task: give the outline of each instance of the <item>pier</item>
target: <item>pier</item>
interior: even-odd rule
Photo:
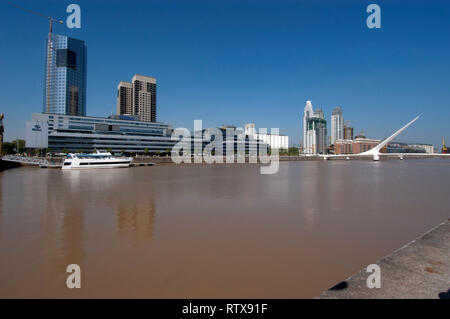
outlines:
[[[365,268],[322,294],[317,299],[377,299],[381,298],[398,299],[407,299],[411,298],[418,299],[450,299],[450,220],[446,220],[423,235],[378,261],[374,262],[380,267],[381,288],[368,288],[366,282],[369,275]]]
[[[46,158],[38,157],[16,156],[18,155],[6,155],[1,158],[1,160],[7,162],[11,162],[18,163],[21,165],[34,165],[38,166],[42,168],[61,168],[62,164],[62,159],[58,158],[51,160]]]

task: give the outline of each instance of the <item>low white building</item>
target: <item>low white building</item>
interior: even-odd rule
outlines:
[[[415,148],[424,149],[426,153],[433,154],[434,152],[434,148],[432,144],[409,144],[410,147]]]
[[[269,145],[271,149],[279,149],[277,150],[286,149],[286,151],[289,147],[289,137],[286,135],[273,134],[269,133],[265,134],[256,132],[255,123],[249,123],[245,125],[245,134],[249,136],[251,136],[255,139],[258,139],[265,143]]]

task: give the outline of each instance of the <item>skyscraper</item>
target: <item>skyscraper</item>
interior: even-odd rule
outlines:
[[[156,78],[140,75],[134,75],[132,79],[132,83],[126,82],[120,82],[118,86],[117,97],[117,114],[122,115],[138,115],[141,121],[156,122]]]
[[[133,87],[131,83],[121,81],[118,86],[117,91],[117,114],[120,115],[132,115],[134,114],[133,105],[133,101],[132,97],[133,91]]]
[[[344,123],[343,116],[341,107],[337,107],[333,109],[331,117],[331,135],[330,144],[335,144],[335,141],[339,139],[343,139],[344,135],[344,129],[343,131]]]
[[[52,34],[50,46],[47,39],[45,80],[44,91],[44,102],[43,109],[44,113],[53,113],[57,114],[86,116],[86,83],[87,49],[84,41],[57,34]]]
[[[307,120],[313,116],[313,110],[311,101],[306,101],[306,104],[304,108],[303,121],[303,146],[304,152],[306,151],[307,147],[307,140],[306,136],[307,130]]]
[[[308,154],[322,154],[326,153],[327,149],[327,123],[324,117],[324,112],[320,109],[314,111],[312,106],[311,101],[307,101],[304,109],[303,122],[303,153]]]

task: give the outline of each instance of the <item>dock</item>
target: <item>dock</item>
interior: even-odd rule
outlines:
[[[365,268],[317,297],[317,299],[438,299],[450,299],[450,220],[446,220],[423,235],[378,261],[374,261],[380,268],[381,288],[368,288],[367,280],[370,275]]]
[[[152,166],[156,164],[152,162],[132,162],[130,165],[130,167],[148,166]]]

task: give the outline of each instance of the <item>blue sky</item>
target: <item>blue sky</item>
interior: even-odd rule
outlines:
[[[422,117],[398,139],[402,141],[428,142],[440,147],[443,135],[450,141],[450,1],[379,0],[303,1],[230,0],[178,1],[168,0],[146,1],[140,0],[118,1],[82,0],[54,1],[14,0],[18,5],[66,20],[66,6],[71,3],[80,4],[82,12],[82,28],[76,31],[58,25],[54,32],[85,40],[88,50],[87,116],[106,116],[115,111],[117,85],[119,81],[129,81],[135,73],[157,77],[158,84],[157,120],[193,129],[193,119],[202,119],[205,126],[232,124],[240,126],[253,121],[257,127],[279,127],[282,134],[289,134],[291,145],[298,145],[301,138],[301,119],[305,100],[311,100],[314,108],[322,107],[328,121],[334,106],[342,106],[345,120],[349,120],[356,132],[363,130],[367,137],[380,138],[386,137],[418,114]],[[9,6],[2,0],[0,4],[1,55],[0,60],[0,112],[5,113],[6,140],[24,137],[25,121],[30,119],[32,112],[42,112],[45,51],[48,23],[43,19]],[[382,29],[368,29],[366,25],[366,6],[375,2],[381,6]]]

